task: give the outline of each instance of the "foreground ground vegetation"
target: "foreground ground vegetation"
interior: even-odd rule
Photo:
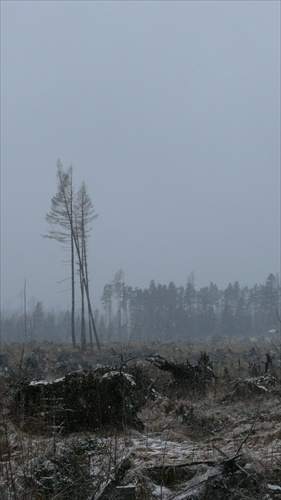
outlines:
[[[130,344],[125,347],[119,343],[103,345],[102,349],[84,352],[75,350],[70,345],[45,343],[28,345],[6,344],[1,346],[0,361],[1,420],[0,425],[0,499],[37,499],[154,499],[276,499],[281,497],[281,355],[279,337],[264,342],[199,343],[195,344],[171,343]]]

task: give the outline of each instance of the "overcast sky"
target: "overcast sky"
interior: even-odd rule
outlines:
[[[48,228],[45,218],[56,190],[56,163],[59,158],[66,169],[72,163],[76,188],[84,179],[98,215],[89,243],[89,267],[94,308],[98,307],[103,288],[122,267],[128,285],[145,288],[153,278],[157,282],[185,285],[189,274],[194,271],[197,289],[212,282],[224,289],[230,282],[239,281],[242,286],[263,283],[269,274],[279,272],[280,266],[280,1],[123,1],[70,1],[1,1],[1,307],[22,307],[20,295],[26,277],[28,301],[32,297],[43,302],[46,308],[66,308],[70,302],[70,292],[63,291],[69,285],[56,283],[69,276],[69,268],[62,262],[68,258],[57,242],[41,238]]]

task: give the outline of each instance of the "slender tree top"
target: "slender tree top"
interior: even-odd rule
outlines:
[[[89,233],[92,229],[92,226],[89,227],[92,221],[98,217],[98,214],[96,214],[92,201],[87,191],[86,185],[84,181],[83,181],[75,197],[74,204],[74,219],[75,231],[78,237],[86,238]]]
[[[61,229],[49,230],[48,232],[44,237],[55,239],[61,242],[65,241],[71,237],[71,220],[73,209],[73,199],[72,166],[70,166],[65,172],[60,161],[57,162],[57,192],[51,201],[51,207],[50,212],[46,214],[46,219],[49,224]]]

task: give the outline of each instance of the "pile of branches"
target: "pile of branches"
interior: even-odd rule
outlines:
[[[176,384],[180,384],[195,391],[200,390],[205,390],[207,384],[216,378],[213,369],[213,367],[206,352],[201,352],[200,356],[196,365],[192,365],[187,358],[186,363],[171,362],[159,355],[157,355],[145,359],[158,369],[168,372],[172,374],[173,380]]]

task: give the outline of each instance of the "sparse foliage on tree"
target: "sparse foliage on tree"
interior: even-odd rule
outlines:
[[[84,181],[76,194],[74,191],[72,174],[73,170],[71,166],[65,171],[60,161],[58,161],[57,168],[57,193],[52,199],[50,212],[46,216],[47,222],[55,228],[50,230],[45,237],[55,239],[61,243],[70,246],[71,254],[72,311],[71,314],[72,336],[72,342],[74,349],[76,345],[75,322],[75,274],[77,266],[80,281],[81,301],[81,347],[84,351],[86,347],[85,299],[86,297],[89,318],[90,330],[90,338],[92,341],[92,328],[93,330],[98,348],[100,348],[100,344],[94,320],[90,298],[87,256],[87,241],[91,229],[90,224],[96,217],[93,205],[88,193]]]

